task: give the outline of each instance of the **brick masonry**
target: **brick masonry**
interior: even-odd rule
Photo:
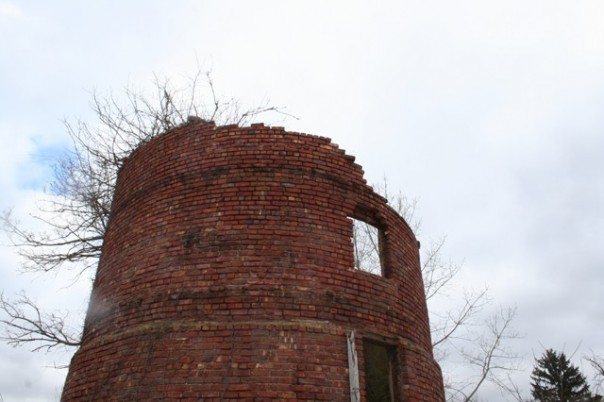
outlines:
[[[111,216],[85,322],[83,342],[72,361],[63,393],[62,401],[175,400],[181,401],[268,400],[296,401],[303,400],[350,401],[346,334],[355,331],[362,401],[365,397],[363,369],[363,338],[377,340],[395,346],[395,399],[411,401],[444,401],[441,371],[432,356],[427,310],[419,265],[418,243],[408,225],[364,182],[362,168],[327,138],[287,132],[282,128],[257,124],[244,128],[193,122],[159,136],[135,151],[120,170]],[[384,277],[354,270],[351,216],[371,222],[383,231]]]

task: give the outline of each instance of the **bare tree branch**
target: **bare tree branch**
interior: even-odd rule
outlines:
[[[422,273],[426,295],[426,299],[429,300],[437,294],[442,294],[444,290],[458,274],[462,268],[463,264],[451,262],[451,260],[443,261],[442,256],[442,250],[445,244],[446,238],[444,236],[439,239],[429,245],[429,246],[423,254],[422,261]]]
[[[417,199],[411,199],[401,192],[391,193],[390,190],[387,177],[384,176],[381,183],[373,184],[373,187],[376,192],[384,196],[388,202],[388,203],[399,215],[403,217],[409,226],[417,236],[421,227],[421,220],[417,215],[417,207],[418,203]]]
[[[474,380],[472,385],[468,387],[468,391],[459,390],[464,395],[463,402],[470,402],[484,382],[489,380],[498,385],[503,381],[497,375],[501,372],[509,372],[517,369],[517,363],[520,357],[519,355],[511,351],[507,345],[506,341],[517,339],[521,336],[511,329],[511,323],[516,314],[516,309],[510,309],[501,310],[496,314],[488,318],[485,323],[487,331],[474,340],[474,348],[470,349],[461,349],[460,354],[468,364],[477,368],[479,373]]]
[[[604,383],[604,357],[592,352],[591,356],[584,357],[585,360],[590,364],[592,368],[595,372],[594,379],[595,388],[597,388],[600,392]]]
[[[0,336],[0,339],[4,340],[12,346],[33,345],[32,351],[44,350],[48,351],[58,346],[64,346],[68,347],[79,346],[80,342],[80,337],[72,333],[70,329],[66,328],[65,322],[67,315],[60,315],[56,313],[46,314],[41,311],[36,303],[23,294],[16,301],[9,301],[0,292],[0,311],[2,314],[0,321],[3,325],[4,331]]]
[[[526,400],[520,388],[516,382],[511,378],[510,372],[505,372],[505,378],[493,377],[492,380],[500,389],[503,395],[513,398],[517,402],[525,402]]]
[[[456,310],[448,310],[445,315],[441,316],[441,320],[432,326],[433,347],[436,348],[448,341],[456,339],[466,340],[468,336],[466,333],[460,334],[460,329],[470,324],[471,319],[489,302],[486,288],[479,293],[466,293],[461,307]]]

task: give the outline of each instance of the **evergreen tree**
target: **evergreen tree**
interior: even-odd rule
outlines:
[[[590,401],[591,397],[589,387],[584,376],[577,367],[571,364],[564,353],[558,353],[551,349],[548,349],[541,358],[536,360],[536,364],[531,375],[532,395],[536,401],[545,402],[569,402]]]

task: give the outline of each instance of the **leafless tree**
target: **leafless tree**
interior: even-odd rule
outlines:
[[[447,259],[443,255],[447,237],[443,236],[423,247],[421,268],[426,296],[430,312],[432,343],[436,360],[443,363],[453,355],[471,374],[464,379],[444,371],[447,400],[468,402],[473,401],[479,390],[487,380],[495,384],[507,395],[516,398],[514,393],[518,391],[509,374],[517,368],[520,357],[511,350],[510,343],[521,336],[511,328],[515,313],[515,309],[500,309],[484,317],[485,311],[492,303],[486,288],[479,290],[466,289],[451,291],[463,265]],[[367,261],[363,264],[358,264],[361,268],[374,273],[379,269],[379,259],[376,263],[376,257],[368,257],[373,247],[373,255],[379,254],[376,230],[372,226],[364,222],[355,220],[354,235],[355,253],[360,250],[359,256]],[[400,192],[390,193],[387,178],[381,183],[374,185],[374,189],[385,197],[391,206],[405,219],[417,235],[421,231],[421,221],[416,217],[417,201],[407,197]],[[447,305],[456,305],[451,309],[439,311],[429,307],[439,299],[447,299]]]
[[[500,310],[486,319],[483,333],[478,333],[463,340],[464,345],[459,349],[459,354],[468,365],[475,369],[476,375],[455,384],[449,384],[450,400],[467,402],[472,401],[485,381],[490,381],[497,385],[503,390],[508,391],[513,390],[515,386],[508,374],[512,371],[517,370],[520,356],[511,349],[508,341],[518,339],[520,335],[510,327],[516,313],[515,309],[508,308]]]
[[[156,76],[150,92],[128,86],[120,96],[92,94],[91,108],[95,119],[94,124],[83,120],[72,121],[65,119],[64,123],[72,143],[71,150],[55,165],[55,178],[45,199],[39,202],[37,212],[32,216],[42,231],[29,229],[13,217],[10,210],[0,215],[0,225],[22,259],[21,271],[39,273],[55,272],[60,269],[73,269],[78,276],[97,264],[109,218],[111,204],[118,172],[123,162],[133,151],[153,138],[191,120],[211,121],[220,124],[247,124],[260,114],[274,112],[292,117],[279,108],[266,103],[246,110],[234,99],[224,100],[217,94],[210,74],[199,71],[182,85],[175,85],[170,79]],[[34,344],[34,350],[49,349],[59,345],[68,346],[78,345],[79,336],[67,332],[60,313],[44,313],[23,293],[17,300],[11,301],[3,296],[0,305],[0,317],[3,316],[4,339],[13,345]]]
[[[231,123],[246,124],[257,115],[268,112],[284,113],[281,109],[267,104],[243,111],[236,100],[221,101],[217,95],[210,75],[199,72],[180,87],[173,85],[169,79],[156,77],[153,86],[154,92],[150,94],[127,86],[121,97],[92,94],[91,108],[96,118],[95,125],[81,120],[74,122],[65,120],[65,125],[72,142],[72,150],[55,165],[55,179],[52,183],[50,197],[40,203],[38,214],[33,215],[47,230],[43,232],[27,230],[12,218],[10,211],[3,214],[0,222],[23,258],[22,271],[49,272],[70,263],[82,270],[94,266],[99,255],[108,220],[117,174],[123,162],[134,150],[156,136],[187,122],[190,116],[197,116],[204,120],[225,124]]]
[[[594,378],[594,388],[601,392],[604,382],[604,357],[592,352],[590,356],[583,357],[591,366],[595,373]]]

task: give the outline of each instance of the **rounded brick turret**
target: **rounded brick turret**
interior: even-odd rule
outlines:
[[[390,400],[444,401],[441,373],[432,355],[427,309],[421,275],[417,241],[407,223],[364,181],[362,168],[327,138],[295,133],[258,124],[243,128],[193,121],[145,143],[126,160],[120,173],[84,329],[81,346],[73,358],[62,397],[62,401],[167,400],[194,401],[245,400],[290,400],[363,401],[382,400],[376,389],[389,393]],[[379,273],[370,273],[356,268],[353,235],[353,218],[377,229],[379,241]]]

